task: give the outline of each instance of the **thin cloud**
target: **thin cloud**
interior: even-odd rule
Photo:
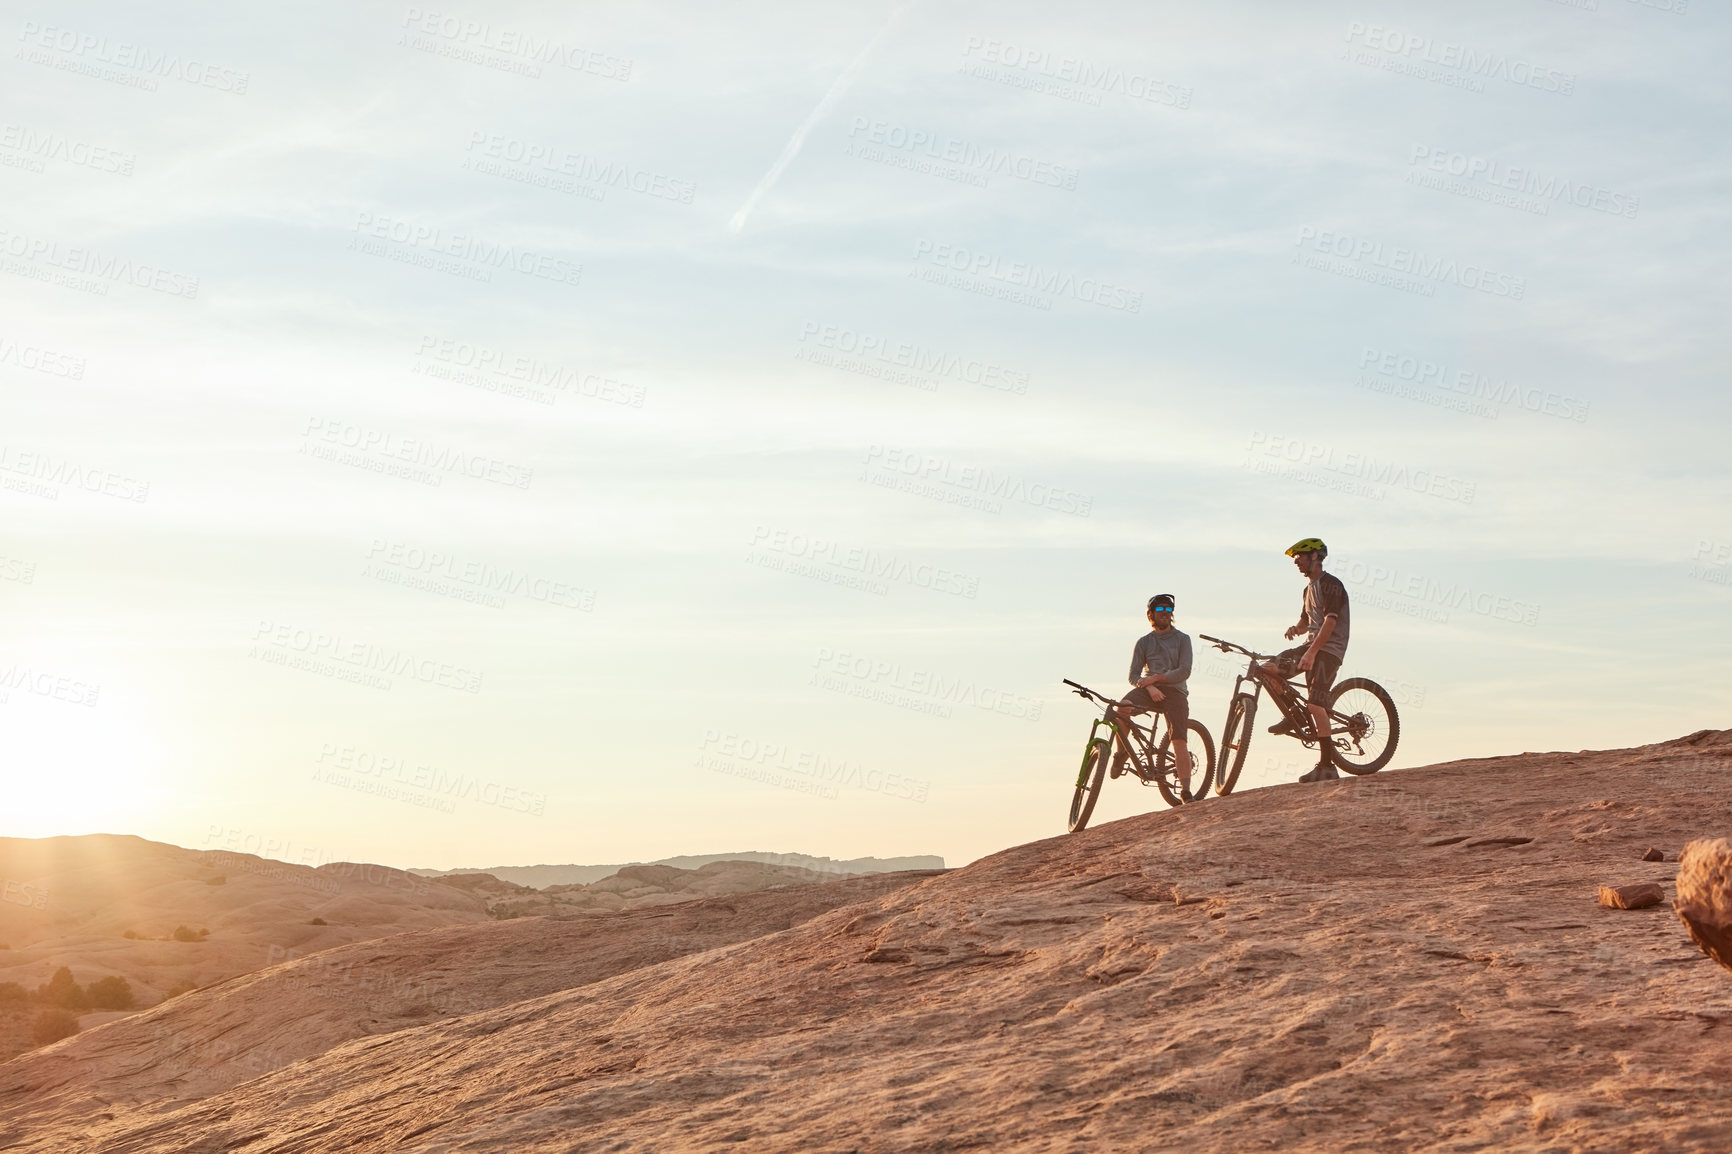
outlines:
[[[773,187],[784,171],[800,152],[808,134],[849,88],[863,69],[871,53],[892,29],[901,16],[914,4],[909,0],[893,10],[883,26],[839,74],[828,90],[793,134],[780,155],[729,222],[728,231],[734,234],[740,233],[761,198]]]

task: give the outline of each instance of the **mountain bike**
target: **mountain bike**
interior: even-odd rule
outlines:
[[[1154,785],[1168,805],[1175,807],[1202,799],[1206,795],[1214,762],[1214,745],[1208,730],[1193,718],[1186,726],[1191,789],[1181,787],[1171,751],[1171,725],[1156,739],[1164,714],[1154,711],[1154,720],[1145,727],[1132,718],[1118,718],[1117,701],[1065,678],[1074,693],[1103,706],[1103,717],[1092,722],[1070,809],[1068,828],[1073,834],[1086,828],[1107,775],[1116,778],[1128,770],[1145,785]]]
[[[1261,654],[1215,637],[1198,635],[1224,652],[1235,652],[1250,659],[1247,671],[1236,678],[1221,744],[1215,792],[1225,796],[1235,787],[1246,757],[1261,691],[1265,687],[1286,721],[1289,734],[1311,748],[1318,744],[1314,721],[1306,703],[1302,686],[1293,680],[1297,669],[1278,668],[1279,677],[1267,678],[1254,669],[1259,663],[1278,659],[1278,655]],[[1327,750],[1332,763],[1354,776],[1375,773],[1391,760],[1400,736],[1399,718],[1392,698],[1380,685],[1366,678],[1352,676],[1334,685],[1328,707],[1330,723]]]

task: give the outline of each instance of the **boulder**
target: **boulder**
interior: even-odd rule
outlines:
[[[1641,860],[1648,862],[1660,862],[1665,860],[1665,855],[1660,849],[1651,847],[1646,851]]]
[[[1676,884],[1677,896],[1673,908],[1703,951],[1723,966],[1732,969],[1732,848],[1725,839],[1691,841],[1682,851]]]
[[[1601,887],[1599,891],[1599,904],[1608,908],[1632,910],[1646,908],[1658,905],[1664,900],[1664,889],[1657,883],[1640,883],[1616,887]]]

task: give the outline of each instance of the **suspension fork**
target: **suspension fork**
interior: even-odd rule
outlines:
[[[1089,755],[1102,728],[1108,731],[1106,739],[1109,745],[1107,756],[1112,757],[1112,744],[1117,732],[1116,727],[1104,716],[1093,720],[1089,737],[1085,745],[1085,749],[1076,785],[1078,789],[1086,787],[1090,766]]]

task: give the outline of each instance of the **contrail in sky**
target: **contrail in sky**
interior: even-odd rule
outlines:
[[[780,155],[729,222],[728,228],[731,233],[738,234],[761,198],[770,190],[801,149],[808,134],[852,84],[862,70],[871,53],[890,31],[902,14],[913,5],[914,0],[908,0],[891,12],[885,24],[842,71],[807,117],[795,131]]]

